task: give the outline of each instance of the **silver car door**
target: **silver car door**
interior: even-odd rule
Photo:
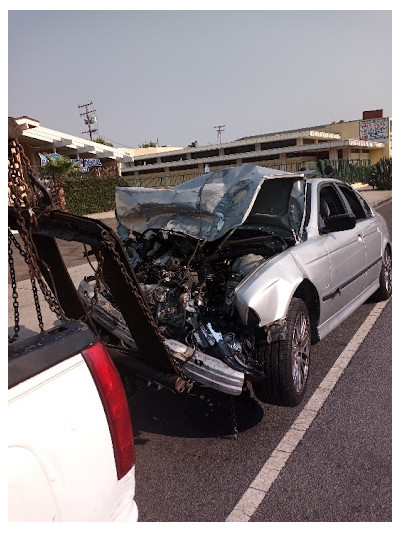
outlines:
[[[366,251],[361,228],[356,224],[355,229],[332,232],[321,235],[328,252],[331,271],[332,286],[330,291],[323,296],[323,302],[329,302],[329,313],[331,317],[337,314],[357,297],[365,289],[365,269]],[[333,184],[324,184],[319,191],[319,200],[320,228],[324,228],[324,220],[329,216],[347,213],[347,208]]]
[[[366,271],[366,287],[368,287],[379,278],[381,263],[381,232],[379,231],[377,222],[369,206],[361,196],[353,190],[345,185],[340,185],[339,188],[345,197],[351,210],[355,215],[357,219],[357,224],[362,233],[365,244],[366,250],[365,273]]]

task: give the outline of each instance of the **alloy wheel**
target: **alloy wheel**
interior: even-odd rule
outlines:
[[[392,293],[392,263],[391,254],[388,248],[386,248],[384,253],[383,262],[383,271],[385,288],[388,293]]]
[[[309,320],[305,313],[301,312],[297,316],[293,332],[292,341],[292,375],[294,387],[298,394],[302,391],[306,384],[308,375],[310,355],[311,343]]]

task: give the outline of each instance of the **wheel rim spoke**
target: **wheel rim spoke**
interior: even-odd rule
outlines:
[[[310,347],[310,341],[308,319],[304,313],[300,313],[297,318],[294,326],[292,342],[292,374],[293,382],[296,392],[300,393],[305,386],[308,374]]]
[[[391,292],[392,278],[392,268],[390,252],[386,249],[384,256],[383,264],[384,268],[385,287],[388,292]]]

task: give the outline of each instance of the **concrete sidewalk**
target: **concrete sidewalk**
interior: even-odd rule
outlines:
[[[377,207],[387,201],[392,199],[392,190],[384,190],[382,191],[374,189],[371,186],[363,184],[356,184],[352,186],[365,198],[365,199],[373,208]]]

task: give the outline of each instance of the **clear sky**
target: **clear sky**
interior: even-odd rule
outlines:
[[[113,10],[103,11],[86,10],[50,11],[8,10],[8,102],[8,116],[26,115],[38,119],[43,126],[79,136],[87,129],[77,105],[92,102],[98,118],[97,134],[119,146],[136,147],[145,142],[158,140],[160,145],[186,146],[196,140],[201,145],[218,142],[215,126],[225,125],[221,141],[228,142],[246,136],[329,123],[333,121],[360,119],[364,110],[384,109],[384,116],[392,115],[392,14],[390,10],[281,11],[263,10],[235,11],[220,10],[164,11]]]

